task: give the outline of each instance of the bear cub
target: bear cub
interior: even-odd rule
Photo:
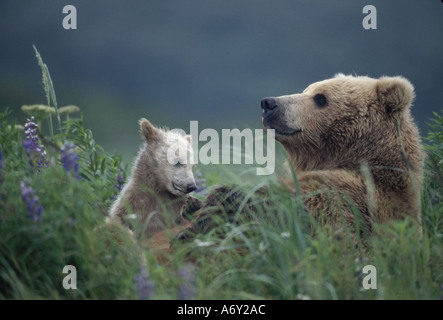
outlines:
[[[188,195],[196,189],[196,184],[193,173],[193,164],[188,160],[193,158],[193,151],[191,145],[191,136],[185,136],[173,131],[156,128],[147,120],[143,118],[139,121],[142,137],[145,141],[134,162],[130,178],[124,186],[111,208],[107,219],[109,224],[121,223],[132,229],[131,219],[138,219],[143,227],[140,236],[148,236],[168,228],[176,226],[184,222],[184,212],[189,214],[199,209],[201,205],[198,199]]]

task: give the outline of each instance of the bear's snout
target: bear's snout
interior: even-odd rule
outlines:
[[[263,117],[265,117],[275,111],[275,110],[278,106],[275,98],[269,97],[265,98],[264,97],[261,101],[261,106],[263,113]]]
[[[186,191],[188,193],[195,191],[197,188],[196,184],[194,183],[190,183],[192,184],[187,184]]]

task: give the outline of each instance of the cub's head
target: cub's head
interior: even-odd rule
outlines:
[[[414,89],[409,81],[401,77],[384,77],[377,79],[362,77],[346,76],[339,74],[334,78],[314,83],[310,85],[301,93],[276,97],[270,97],[262,99],[261,104],[263,125],[265,129],[274,129],[276,139],[282,143],[290,155],[297,157],[299,162],[305,162],[302,167],[321,167],[321,164],[334,162],[340,165],[346,165],[346,161],[353,159],[368,161],[371,156],[382,156],[381,152],[389,151],[388,145],[395,145],[395,153],[398,146],[398,120],[401,126],[406,123],[415,131],[415,126],[410,116],[409,108],[414,98]],[[310,160],[313,166],[306,165]]]
[[[191,163],[193,158],[193,152],[191,144],[191,136],[187,135],[183,135],[177,132],[155,128],[149,121],[143,118],[139,121],[141,133],[146,142],[145,153],[146,162],[149,163],[148,170],[152,170],[152,174],[156,179],[156,188],[160,190],[166,190],[175,195],[180,196],[196,190],[196,185],[192,169],[194,165]]]

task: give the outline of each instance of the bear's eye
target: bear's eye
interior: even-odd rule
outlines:
[[[314,99],[314,101],[319,107],[323,107],[327,105],[327,100],[325,95],[323,94],[316,94],[313,99]]]

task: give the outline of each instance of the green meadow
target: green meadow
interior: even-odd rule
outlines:
[[[36,50],[37,58],[42,70],[47,105],[31,105],[22,109],[34,123],[18,123],[12,118],[8,109],[0,113],[0,299],[320,299],[441,299],[443,295],[443,117],[437,113],[429,120],[430,132],[423,140],[427,153],[424,182],[421,195],[422,237],[417,225],[408,220],[376,226],[376,234],[365,240],[365,246],[357,244],[349,237],[337,237],[334,231],[318,225],[305,210],[302,199],[280,188],[275,176],[254,178],[255,168],[242,170],[226,166],[196,166],[203,189],[196,196],[202,199],[215,187],[228,182],[239,187],[251,201],[262,201],[253,194],[259,188],[265,187],[269,196],[265,204],[253,213],[254,218],[237,225],[220,219],[219,228],[186,243],[173,242],[172,250],[160,257],[123,230],[117,238],[107,227],[105,218],[110,206],[130,173],[130,163],[123,163],[121,154],[108,152],[94,139],[93,132],[84,126],[81,110],[72,106],[63,107],[58,105],[49,71]],[[365,289],[363,285],[369,275],[375,288]],[[63,272],[65,266],[75,266],[76,280],[71,272]],[[368,274],[365,268],[369,264],[376,270]],[[284,156],[279,156],[277,163],[284,161]]]

